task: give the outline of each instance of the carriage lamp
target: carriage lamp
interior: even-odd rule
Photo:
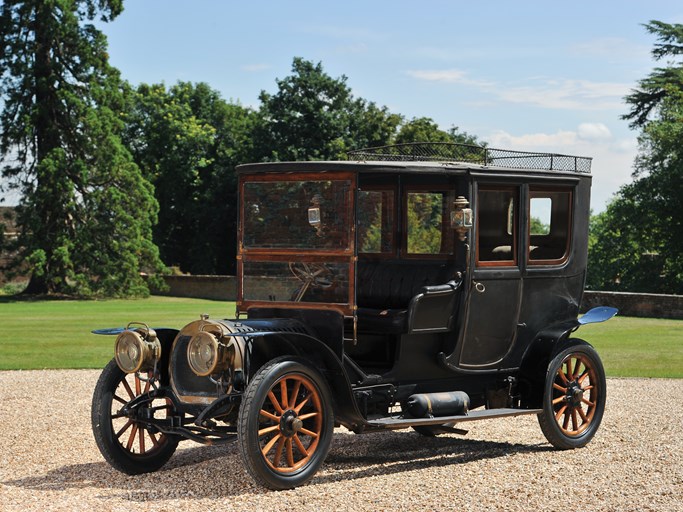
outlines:
[[[472,209],[468,208],[469,204],[468,200],[463,196],[458,196],[454,202],[454,209],[451,213],[451,226],[458,234],[460,241],[464,241],[470,228],[472,228],[472,216],[473,218]]]
[[[308,221],[310,225],[316,229],[316,234],[321,237],[322,233],[322,229],[321,208],[322,198],[318,193],[311,199],[311,205],[308,209]]]
[[[217,374],[226,370],[233,365],[235,354],[234,346],[220,340],[212,333],[204,331],[200,331],[192,337],[188,345],[187,354],[188,362],[192,370],[197,376],[204,377]]]
[[[115,359],[120,369],[127,373],[134,373],[140,371],[149,371],[154,369],[155,362],[158,361],[161,355],[161,345],[154,330],[147,328],[145,329],[128,329],[120,333],[117,338],[115,344]]]

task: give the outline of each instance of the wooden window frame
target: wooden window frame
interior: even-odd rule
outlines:
[[[570,187],[546,187],[530,185],[527,202],[527,213],[528,211],[526,249],[527,265],[535,267],[542,266],[560,266],[565,264],[569,260],[572,241],[573,222],[574,212],[574,190]],[[549,194],[557,194],[565,192],[568,196],[567,204],[568,208],[567,213],[567,233],[563,257],[555,259],[531,259],[531,201],[534,198],[541,198],[548,197]],[[552,208],[551,210],[551,219],[550,232],[548,236],[552,233]]]
[[[453,258],[455,254],[456,240],[456,233],[449,227],[445,228],[446,224],[450,225],[450,219],[446,219],[442,210],[442,237],[448,232],[453,237],[452,252],[441,252],[433,254],[408,253],[408,194],[415,192],[419,193],[429,192],[449,194],[453,192],[454,198],[457,197],[457,191],[454,186],[442,185],[403,185],[401,194],[402,224],[401,229],[400,254],[403,259],[410,260],[448,260]]]
[[[476,192],[477,198],[475,217],[475,255],[475,266],[478,268],[503,267],[510,268],[519,268],[518,247],[520,190],[520,186],[502,185],[479,185]],[[481,225],[480,218],[480,206],[481,208],[480,195],[481,192],[508,192],[512,193],[514,216],[512,223],[513,232],[511,234],[512,239],[511,250],[513,260],[480,260],[481,251],[480,242],[481,242],[480,229]]]

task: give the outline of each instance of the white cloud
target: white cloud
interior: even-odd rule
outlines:
[[[635,60],[645,60],[649,58],[650,50],[650,46],[636,44],[627,39],[614,37],[602,37],[575,44],[569,47],[570,53],[579,57],[613,61],[618,60],[625,60],[631,62]]]
[[[473,79],[468,77],[468,73],[462,70],[456,69],[447,69],[443,70],[410,70],[406,72],[408,75],[423,81],[448,83],[469,85],[484,88],[491,88],[496,86],[493,82]]]
[[[592,157],[592,177],[593,175],[591,205],[596,213],[602,211],[620,187],[631,181],[632,165],[637,152],[636,138],[615,140],[607,127],[599,123],[582,123],[574,130],[560,130],[554,133],[537,133],[516,135],[503,131],[497,131],[483,139],[488,141],[491,147],[525,151],[539,151]]]
[[[535,151],[540,148],[544,149],[551,148],[572,146],[576,145],[578,140],[578,136],[577,132],[569,131],[559,131],[553,134],[538,133],[515,136],[504,131],[497,131],[485,139],[494,147],[527,151]]]
[[[407,71],[407,74],[415,78],[426,81],[431,81],[451,83],[463,83],[466,75],[466,72],[456,69],[450,69],[446,70],[411,70]]]
[[[411,77],[424,81],[473,86],[503,102],[529,105],[543,108],[581,110],[592,110],[619,109],[623,108],[622,99],[630,90],[631,85],[615,82],[595,82],[587,80],[563,79],[552,79],[545,77],[535,77],[527,78],[524,85],[499,83],[471,78],[466,71],[459,69],[445,69],[443,70],[410,70],[406,72]]]
[[[271,69],[272,66],[267,64],[260,63],[257,63],[253,64],[249,64],[241,66],[242,71],[253,72],[258,72],[265,71]]]
[[[528,85],[519,87],[498,87],[491,92],[497,95],[501,100],[512,103],[525,104],[544,108],[582,110],[623,109],[622,98],[630,91],[630,84],[603,82],[593,82],[585,80],[562,80],[538,79]]]
[[[601,123],[581,123],[578,127],[578,137],[583,140],[606,140],[611,139],[612,135],[608,127]]]

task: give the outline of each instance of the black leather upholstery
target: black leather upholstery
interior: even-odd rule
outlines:
[[[419,293],[424,286],[442,285],[453,278],[454,271],[451,265],[441,263],[409,262],[367,262],[359,261],[357,269],[358,332],[375,332],[391,334],[400,334],[408,331],[408,307],[412,298]],[[350,323],[346,328],[353,327]]]
[[[382,309],[398,308],[403,309],[407,308],[411,300],[424,286],[439,285],[446,283],[453,278],[453,266],[442,263],[406,262],[397,263],[391,262],[367,262],[359,261],[357,268],[357,303],[359,307]]]

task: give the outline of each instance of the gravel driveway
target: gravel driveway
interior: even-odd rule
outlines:
[[[528,416],[471,423],[468,436],[447,435],[429,440],[408,430],[357,436],[338,428],[326,463],[309,485],[291,491],[271,492],[255,486],[241,466],[236,445],[205,447],[185,441],[168,464],[158,473],[132,477],[118,473],[105,463],[94,444],[90,428],[90,399],[99,371],[0,371],[0,511],[27,510],[248,510],[312,510],[329,512],[339,510],[544,510],[563,511],[620,510],[683,511],[683,380],[608,379],[608,406],[597,437],[584,449],[560,452],[545,442],[535,417]]]

